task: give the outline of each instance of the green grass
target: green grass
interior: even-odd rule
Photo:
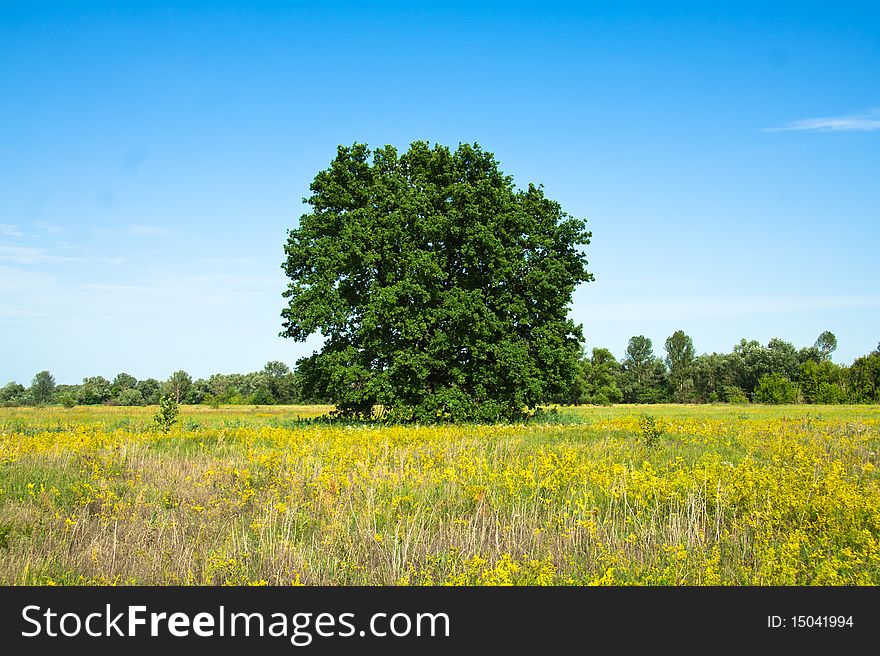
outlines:
[[[179,423],[166,434],[152,424],[153,408],[33,408],[0,410],[0,584],[39,584],[351,584],[678,585],[880,584],[880,408],[872,406],[653,406],[566,407],[521,425],[371,426],[312,424],[300,420],[328,411],[328,407],[182,407]]]

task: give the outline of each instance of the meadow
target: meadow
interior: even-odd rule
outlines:
[[[880,585],[880,406],[654,405],[562,408],[544,419],[518,425],[370,426],[311,424],[306,419],[326,413],[327,406],[182,407],[178,423],[165,433],[152,422],[156,408],[88,407],[0,408],[0,584],[25,585],[444,585]]]

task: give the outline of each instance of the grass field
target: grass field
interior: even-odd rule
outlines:
[[[880,584],[880,408],[864,406],[667,406],[567,407],[546,422],[502,426],[382,427],[310,426],[297,419],[321,415],[327,407],[183,407],[178,424],[166,435],[151,423],[155,408],[0,408],[0,584],[233,584],[686,585]]]

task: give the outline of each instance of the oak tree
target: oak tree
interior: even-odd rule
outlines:
[[[312,208],[288,234],[283,267],[289,279],[281,335],[302,341],[318,331],[324,338],[323,348],[297,363],[303,395],[331,399],[344,416],[369,416],[379,407],[389,419],[403,421],[510,420],[566,389],[577,370],[582,331],[567,315],[575,286],[592,279],[582,247],[590,243],[585,221],[569,216],[534,183],[521,190],[500,169],[493,155],[477,145],[462,144],[453,152],[446,146],[415,142],[401,156],[391,145],[372,151],[365,145],[340,146],[330,167],[317,173],[305,202]]]

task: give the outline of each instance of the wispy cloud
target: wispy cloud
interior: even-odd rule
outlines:
[[[812,297],[790,298],[760,298],[714,299],[675,301],[652,301],[629,303],[591,304],[587,303],[583,304],[591,313],[590,323],[611,323],[620,321],[685,319],[690,320],[708,320],[755,315],[773,315],[815,311],[851,309],[880,307],[880,298],[872,297]]]
[[[861,132],[880,130],[880,107],[876,107],[866,111],[844,115],[804,119],[791,122],[781,127],[766,128],[762,131],[768,132],[791,131],[863,131]]]
[[[37,221],[33,223],[33,226],[47,233],[55,235],[60,234],[64,232],[64,228],[56,225],[41,221]]]
[[[0,262],[7,262],[21,264],[34,264],[68,262],[79,262],[86,260],[83,258],[53,255],[39,248],[8,246],[0,246]]]
[[[50,312],[46,309],[51,307],[49,295],[60,287],[56,278],[50,274],[37,271],[33,271],[5,265],[0,262],[0,318],[10,319],[17,318],[39,317]],[[56,298],[63,299],[64,294],[58,294]]]
[[[180,271],[142,272],[120,283],[117,270],[98,269],[92,275],[103,276],[87,282],[76,282],[66,275],[61,277],[21,265],[40,259],[39,255],[18,253],[19,260],[4,265],[0,251],[0,325],[17,319],[52,315],[65,317],[65,326],[75,325],[85,330],[116,330],[125,335],[135,325],[139,331],[149,324],[170,335],[176,327],[185,326],[200,336],[209,332],[225,333],[231,324],[243,322],[235,331],[250,330],[247,323],[258,316],[261,322],[272,324],[277,314],[273,306],[279,285],[273,277],[245,274],[195,275]],[[242,310],[221,327],[212,318],[231,309]]]
[[[252,265],[255,261],[251,258],[241,257],[230,257],[226,258],[200,258],[195,261],[201,264],[228,267],[236,267]]]
[[[251,371],[269,360],[281,359],[291,362],[321,347],[322,338],[318,334],[300,346],[277,337],[279,321],[277,307],[280,271],[270,274],[276,267],[267,265],[265,273],[227,274],[193,274],[186,268],[154,270],[136,269],[124,271],[106,266],[91,266],[73,276],[71,271],[55,272],[46,267],[0,264],[0,335],[16,348],[0,357],[0,386],[8,380],[30,380],[35,370],[50,369],[59,381],[74,382],[98,373],[110,378],[121,369],[139,377],[163,378],[182,368],[201,378],[217,371],[217,353],[231,354],[222,366],[227,371]],[[152,349],[146,358],[140,349],[131,349],[134,343],[152,345],[172,344],[174,349]],[[90,262],[104,264],[96,257]],[[241,346],[230,350],[230,343]]]
[[[82,245],[67,241],[56,241],[54,245],[59,248],[69,251],[76,251],[86,253],[90,252],[89,248]]]
[[[169,228],[160,226],[141,224],[129,226],[128,234],[135,236],[142,237],[167,236],[173,234],[173,231]]]
[[[21,237],[22,235],[18,225],[0,224],[0,235],[4,236],[17,237]]]

